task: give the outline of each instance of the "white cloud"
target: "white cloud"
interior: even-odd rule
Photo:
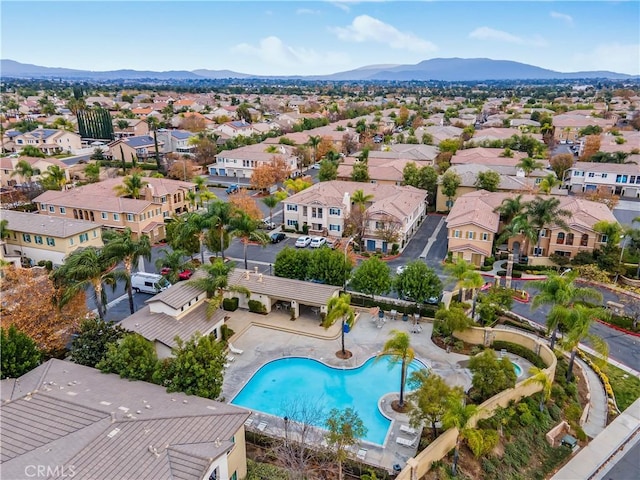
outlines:
[[[374,42],[388,45],[392,48],[417,52],[431,52],[437,50],[437,46],[431,42],[420,38],[409,32],[402,32],[391,25],[374,18],[367,15],[360,15],[353,20],[352,24],[345,27],[331,27],[330,31],[343,41],[348,41],[360,43],[367,42]]]
[[[285,74],[279,69],[287,69],[294,74],[306,74],[310,71],[316,73],[327,67],[335,68],[349,64],[350,60],[348,54],[332,52],[324,52],[320,53],[314,50],[287,45],[279,38],[275,36],[262,38],[257,46],[246,43],[242,43],[232,47],[231,52],[256,58],[265,64],[265,69],[276,67],[266,74]]]
[[[554,11],[550,11],[550,16],[555,19],[563,21],[569,25],[573,25],[573,17],[569,15]]]
[[[637,59],[640,58],[640,44],[628,44],[610,43],[598,45],[587,53],[578,53],[573,55],[572,60],[572,71],[597,70],[607,70],[615,72],[636,75],[640,75],[640,66]]]
[[[299,15],[317,15],[321,13],[319,10],[314,10],[306,8],[301,8],[296,10],[296,14]]]
[[[484,26],[476,29],[469,33],[469,38],[480,40],[498,41],[499,42],[540,47],[547,46],[547,42],[543,38],[538,35],[528,38],[517,36],[505,31],[495,29]]]

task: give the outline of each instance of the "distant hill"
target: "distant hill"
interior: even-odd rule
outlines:
[[[371,65],[348,71],[325,75],[303,76],[261,76],[225,70],[163,71],[164,72],[128,70],[104,71],[92,71],[45,67],[21,63],[6,59],[0,60],[0,69],[2,77],[28,78],[48,78],[52,77],[72,79],[115,80],[151,79],[166,80],[224,79],[229,78],[247,79],[255,78],[345,81],[349,80],[390,81],[427,81],[431,80],[442,81],[526,80],[577,79],[593,79],[597,78],[618,79],[638,78],[630,75],[606,71],[592,71],[564,73],[518,62],[483,58],[464,59],[460,58],[435,58],[412,65]]]

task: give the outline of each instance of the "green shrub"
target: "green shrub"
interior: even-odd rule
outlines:
[[[399,244],[395,243],[392,246],[391,254],[394,255],[396,255],[398,253],[399,249]]]
[[[53,265],[52,261],[48,260],[40,260],[37,265],[41,267],[45,267],[48,271],[51,271],[53,269]]]
[[[500,270],[496,272],[497,276],[503,277],[506,276],[506,270]]]
[[[512,274],[512,278],[521,278],[522,276],[522,272],[518,271],[513,271]]]
[[[224,298],[223,301],[222,305],[224,310],[227,311],[234,311],[238,309],[239,302],[239,298],[238,297],[234,297],[232,298]]]
[[[484,261],[484,266],[487,266],[492,267],[496,260],[495,257],[491,256],[490,257],[486,257]]]
[[[249,300],[248,303],[249,311],[255,313],[266,314],[266,308],[260,301],[256,300]]]
[[[561,408],[557,405],[553,404],[549,406],[548,411],[549,409],[549,414],[553,420],[557,422],[558,421],[560,420],[562,416],[562,412]]]
[[[546,368],[546,366],[540,357],[530,350],[520,345],[511,342],[501,341],[495,341],[491,344],[491,348],[497,351],[504,349],[509,352],[519,356],[527,360],[531,363],[538,368],[542,369]]]
[[[490,265],[484,265],[480,267],[480,270],[484,272],[487,272],[492,270],[492,266]]]
[[[309,231],[309,226],[306,224],[305,223],[302,227],[302,231],[304,235],[307,235]]]
[[[224,323],[221,327],[221,340],[225,342],[226,342],[235,334],[234,330],[229,327],[225,324]]]

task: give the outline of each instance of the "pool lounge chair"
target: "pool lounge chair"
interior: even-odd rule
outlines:
[[[416,435],[417,433],[417,431],[413,428],[408,425],[404,424],[402,424],[400,428],[400,431],[412,435]]]
[[[235,359],[235,357],[231,355],[227,355],[226,360],[227,358],[227,362],[233,362]]]
[[[228,343],[229,350],[234,354],[235,354],[239,355],[243,353],[243,350],[236,348],[230,343]]]
[[[257,429],[262,432],[264,432],[268,425],[266,422],[263,421],[258,424]]]
[[[417,439],[417,437],[413,439],[406,439],[401,437],[397,437],[396,439],[396,443],[403,446],[408,447],[414,447],[416,443]]]
[[[364,460],[366,456],[367,452],[367,449],[361,448],[360,448],[357,453],[356,457],[360,460]]]
[[[252,418],[248,418],[244,423],[245,427],[251,427],[253,423],[253,419]]]

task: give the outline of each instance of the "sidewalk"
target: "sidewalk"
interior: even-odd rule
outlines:
[[[586,420],[582,427],[584,431],[589,437],[594,438],[606,428],[608,408],[607,397],[603,386],[597,374],[583,362],[577,355],[575,360],[582,368],[585,373],[588,385],[589,395],[589,408]]]

